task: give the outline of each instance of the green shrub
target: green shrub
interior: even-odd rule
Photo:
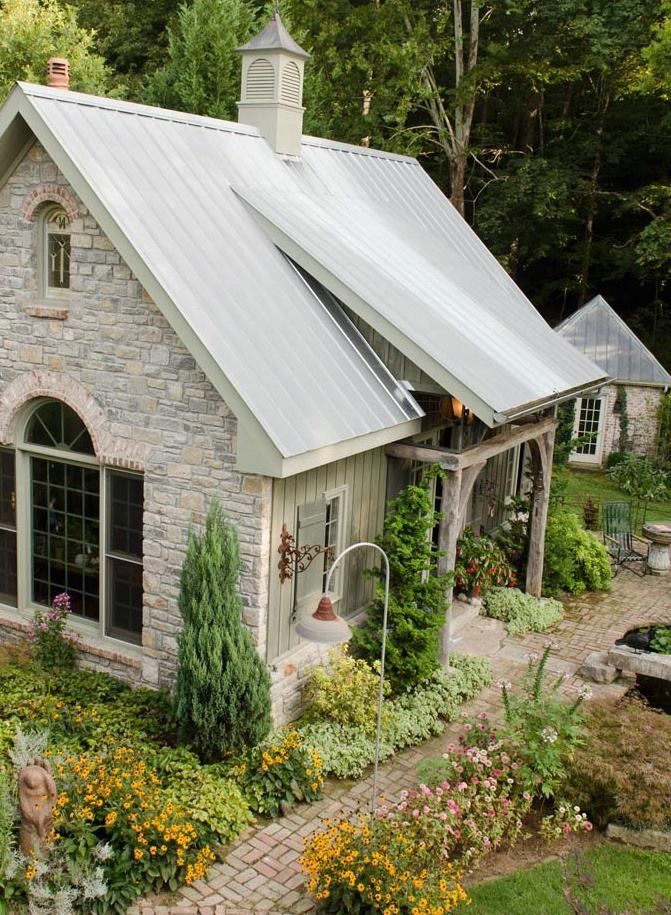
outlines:
[[[657,434],[656,445],[657,459],[662,467],[671,473],[671,390],[662,397],[660,403],[657,418]]]
[[[380,684],[380,662],[376,661],[371,667],[366,660],[349,657],[347,647],[330,651],[328,668],[316,667],[311,670],[305,697],[308,703],[306,717],[327,720],[346,725],[353,725],[373,734],[376,728],[378,703]],[[385,681],[385,694],[389,693],[389,684]]]
[[[587,591],[609,590],[611,575],[610,562],[607,550],[593,533],[582,528],[576,515],[566,509],[559,509],[552,513],[548,519],[545,539],[544,560],[543,590],[546,595],[555,596],[565,591],[577,594]]]
[[[15,891],[15,885],[11,876],[12,872],[12,863],[16,855],[15,827],[18,813],[16,799],[12,791],[8,771],[0,765],[0,901],[9,902]],[[0,905],[0,913],[4,912]]]
[[[507,558],[503,548],[486,536],[476,537],[471,528],[467,528],[457,542],[455,576],[456,590],[470,596],[479,597],[494,587],[514,586],[517,582],[516,573]]]
[[[650,643],[650,649],[655,652],[667,655],[671,655],[671,627],[659,626],[655,629],[655,634]]]
[[[385,667],[385,676],[395,691],[420,682],[438,667],[440,646],[439,638],[446,614],[445,592],[453,580],[453,574],[436,575],[438,554],[432,542],[431,532],[440,517],[434,510],[428,486],[429,475],[425,475],[423,484],[407,486],[389,505],[382,534],[376,541],[386,552],[390,565],[389,625]],[[383,606],[383,588],[378,586],[375,599],[368,610],[366,623],[354,630],[352,642],[356,654],[373,664],[381,655]]]
[[[447,674],[436,670],[421,684],[386,702],[380,753],[380,759],[388,758],[397,750],[416,744],[443,732],[447,722],[455,719],[462,704],[470,699],[491,682],[491,665],[488,659],[454,654],[451,658],[451,671]],[[375,734],[369,729],[351,724],[345,724],[327,720],[309,720],[298,727],[306,743],[316,747],[323,760],[324,774],[342,778],[358,778],[375,759]]]
[[[542,632],[562,619],[564,614],[562,604],[558,601],[551,598],[543,599],[538,599],[517,589],[509,588],[496,588],[487,593],[484,602],[484,611],[487,616],[504,622],[509,633],[516,634],[528,632]]]
[[[184,739],[195,747],[203,759],[215,760],[260,743],[270,731],[270,681],[267,669],[255,648],[251,634],[242,621],[242,604],[237,588],[240,569],[239,543],[235,531],[216,501],[211,506],[203,535],[190,535],[182,572],[179,606],[185,624],[178,638],[178,670],[175,693],[177,715]]]
[[[623,460],[614,467],[607,471],[609,476],[618,488],[629,495],[635,500],[634,513],[634,525],[637,529],[646,519],[647,503],[654,501],[661,501],[669,498],[671,479],[671,475],[665,470],[657,466],[647,458],[629,454],[624,456]]]
[[[546,683],[548,661],[551,648],[547,646],[539,659],[530,658],[529,667],[519,692],[510,692],[510,684],[501,683],[505,714],[504,739],[509,742],[521,763],[516,779],[532,796],[553,797],[565,781],[568,763],[582,741],[583,723],[580,707],[584,699],[589,697],[590,691],[585,689],[580,692],[577,699],[571,704],[559,699],[557,694],[564,677],[560,674],[550,685]]]
[[[621,463],[625,460],[626,456],[623,452],[619,451],[615,451],[610,453],[607,458],[606,463],[606,469],[609,470],[615,467]]]
[[[591,703],[585,710],[587,741],[577,751],[569,766],[568,789],[597,825],[603,828],[610,821],[620,822],[635,828],[671,829],[671,770],[668,763],[671,758],[671,717],[648,707],[639,701],[625,699],[617,702],[605,701]]]
[[[234,769],[251,806],[257,813],[273,817],[286,812],[298,801],[312,802],[320,796],[323,785],[323,763],[320,753],[306,742],[304,734],[292,727],[272,735],[260,745],[248,751],[242,761]]]

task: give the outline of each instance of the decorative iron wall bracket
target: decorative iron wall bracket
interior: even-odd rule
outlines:
[[[286,523],[283,524],[278,552],[281,556],[278,564],[280,584],[283,584],[286,580],[290,580],[294,575],[306,570],[317,556],[324,555],[334,556],[334,547],[325,547],[317,544],[299,547],[295,544],[295,537],[289,533]]]

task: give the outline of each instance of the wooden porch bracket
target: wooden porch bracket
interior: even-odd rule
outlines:
[[[438,571],[443,574],[454,569],[456,561],[456,543],[461,531],[468,502],[474,485],[487,460],[523,443],[530,443],[533,481],[529,539],[529,556],[526,591],[539,597],[542,582],[544,538],[548,510],[554,441],[557,420],[552,417],[545,417],[538,421],[508,430],[460,452],[442,448],[399,443],[389,444],[385,450],[388,455],[407,460],[439,465],[446,473],[443,483],[443,513],[439,525],[438,548],[443,555],[438,559]],[[449,666],[451,623],[452,587],[446,593],[447,607],[446,618],[441,637],[441,661],[444,667]]]

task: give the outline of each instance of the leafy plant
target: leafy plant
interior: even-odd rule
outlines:
[[[509,562],[502,547],[486,536],[476,537],[471,528],[467,528],[457,542],[455,573],[456,589],[470,597],[479,597],[494,587],[516,586],[517,581],[516,574]]]
[[[77,656],[76,645],[77,638],[75,634],[67,631],[67,619],[71,611],[71,600],[68,594],[64,592],[54,596],[51,609],[45,611],[41,609],[36,610],[30,630],[30,637],[35,645],[36,657],[45,670],[60,672],[75,669]]]
[[[353,725],[369,733],[374,733],[377,720],[377,712],[380,684],[380,661],[375,661],[372,666],[362,659],[355,659],[349,656],[347,648],[343,647],[330,651],[328,669],[316,667],[311,670],[305,696],[308,703],[307,717],[332,721],[346,725]],[[385,682],[385,694],[389,693],[389,684]]]
[[[671,392],[667,392],[661,399],[658,411],[657,420],[657,430],[656,448],[657,458],[660,464],[667,472],[671,472]]]
[[[671,655],[671,627],[658,626],[656,627],[654,636],[650,643],[651,650],[660,654]]]
[[[555,596],[565,591],[577,594],[585,591],[606,590],[610,589],[611,573],[610,562],[606,548],[593,533],[582,528],[576,515],[567,509],[559,509],[550,514],[547,523],[544,550],[543,592],[549,596]]]
[[[558,601],[551,598],[538,599],[515,588],[495,588],[488,592],[484,601],[484,611],[487,616],[503,621],[509,633],[542,632],[562,619],[564,614],[563,605]]]
[[[428,486],[431,473],[426,473],[421,485],[408,485],[389,505],[382,534],[376,541],[386,552],[390,565],[389,625],[386,655],[385,674],[395,691],[422,681],[439,665],[439,633],[445,621],[446,605],[445,592],[454,579],[452,574],[436,575],[438,554],[429,535],[440,518],[434,510]],[[381,656],[383,605],[383,588],[378,586],[374,601],[368,609],[366,622],[354,630],[352,642],[356,654],[373,664]],[[381,576],[380,569],[370,573]]]
[[[251,806],[258,813],[273,817],[286,812],[298,801],[312,802],[320,796],[323,784],[323,762],[319,752],[306,744],[303,735],[293,727],[270,737],[260,745],[249,750],[239,765],[233,770],[238,777]]]
[[[251,634],[242,621],[242,604],[237,588],[240,569],[239,543],[234,528],[225,518],[219,503],[215,501],[210,509],[203,535],[191,533],[182,572],[180,593],[178,603],[185,624],[178,638],[178,670],[175,691],[176,711],[184,739],[191,742],[203,759],[215,760],[257,744],[265,738],[270,729],[270,681],[267,669],[255,648]]]
[[[661,468],[656,466],[647,458],[629,454],[624,456],[623,460],[615,466],[610,468],[607,473],[616,485],[624,492],[632,496],[636,501],[635,520],[636,526],[642,524],[646,519],[647,504],[652,501],[661,501],[668,498],[670,478],[668,473]]]
[[[609,701],[592,702],[585,710],[586,742],[578,747],[568,769],[567,790],[588,813],[598,826],[605,827],[608,822],[620,822],[635,828],[669,829],[671,825],[671,771],[668,763],[671,752],[671,717],[648,707],[641,701],[626,699],[617,702]]]
[[[550,685],[546,683],[547,667],[551,646],[547,645],[540,659],[531,657],[521,693],[512,693],[508,683],[501,684],[505,713],[505,736],[520,759],[520,768],[516,778],[530,794],[550,797],[556,794],[566,777],[566,767],[583,738],[583,723],[580,707],[583,701],[591,695],[588,689],[582,690],[572,705],[560,700],[556,695],[565,677],[559,675]]]
[[[619,415],[619,423],[620,427],[619,438],[619,451],[623,454],[629,453],[629,421],[627,405],[627,398],[626,387],[623,385],[617,385],[616,390],[616,399],[614,405],[614,412]]]
[[[516,496],[511,498],[508,503],[505,523],[497,533],[497,543],[503,550],[507,559],[516,571],[518,582],[523,580],[526,574],[529,543],[528,534],[529,518],[531,507],[531,501],[529,497]]]

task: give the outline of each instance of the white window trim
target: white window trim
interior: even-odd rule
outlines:
[[[123,652],[142,651],[143,629],[139,635],[139,643],[105,633],[108,608],[108,558],[110,554],[108,542],[109,496],[109,473],[119,473],[142,479],[142,474],[100,464],[96,457],[27,443],[24,438],[29,421],[37,407],[33,403],[33,408],[26,413],[15,451],[17,579],[17,607],[0,602],[0,608],[10,614],[26,620],[32,619],[37,610],[44,611],[45,606],[32,600],[32,505],[30,461],[32,457],[48,457],[67,463],[98,468],[100,477],[99,572],[99,620],[89,620],[72,614],[68,619],[68,625],[74,632],[101,645],[123,646]]]
[[[596,435],[595,448],[595,453],[592,455],[580,453],[576,450],[571,451],[569,458],[570,463],[579,464],[601,465],[603,458],[604,436],[606,412],[608,404],[607,398],[603,395],[594,397],[579,397],[576,401],[575,413],[573,431],[573,437],[577,438],[579,434],[579,427],[582,408],[582,404],[584,400],[592,400],[600,402],[599,415],[599,423]]]
[[[327,504],[336,498],[340,500],[340,514],[338,519],[335,552],[335,559],[349,544],[350,520],[349,488],[346,483],[325,491],[322,494]],[[336,570],[331,582],[333,589],[330,594],[333,605],[339,602],[343,599],[345,592],[345,575],[347,559],[345,558]]]
[[[65,288],[52,287],[48,285],[49,271],[49,237],[51,233],[49,227],[49,215],[57,211],[65,212],[63,206],[55,202],[44,205],[40,214],[38,248],[38,281],[41,299],[46,302],[61,301],[70,299],[71,290],[69,286]],[[72,234],[71,229],[66,232],[54,233],[57,234],[69,234],[71,239]],[[71,279],[71,261],[70,263],[70,281]],[[68,227],[70,223],[68,218]]]

